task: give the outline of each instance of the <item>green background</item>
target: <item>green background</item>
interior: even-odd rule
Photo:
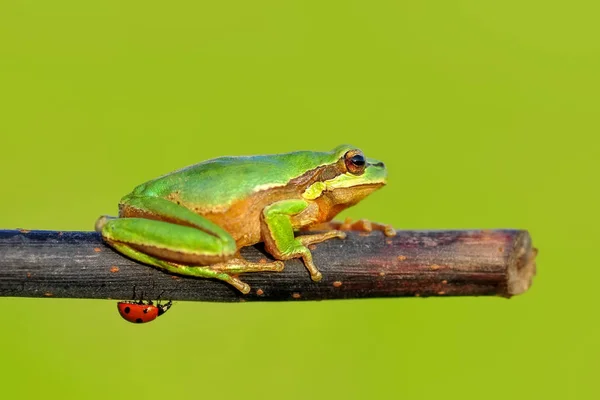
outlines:
[[[595,1],[422,1],[418,2],[348,1],[224,1],[220,2],[90,1],[0,2],[0,228],[91,230],[98,214],[115,214],[118,199],[141,181],[214,156],[282,152],[301,149],[327,150],[342,142],[362,147],[367,155],[384,160],[390,171],[390,185],[341,215],[391,223],[400,229],[528,228],[539,251],[538,274],[530,291],[510,300],[495,298],[386,299],[290,304],[211,304],[180,302],[163,318],[145,326],[130,325],[119,318],[113,301],[1,298],[0,398],[126,399],[183,398],[326,398],[589,399],[598,397],[600,355],[598,319],[598,206],[600,73],[599,7]]]

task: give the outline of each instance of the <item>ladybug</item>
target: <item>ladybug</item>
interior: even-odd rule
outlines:
[[[144,302],[143,299],[139,301],[123,301],[117,303],[118,310],[122,318],[132,323],[146,323],[154,320],[168,311],[172,304],[172,300],[162,305],[158,301],[156,305],[151,301]]]

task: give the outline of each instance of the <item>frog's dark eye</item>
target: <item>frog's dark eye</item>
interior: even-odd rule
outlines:
[[[359,175],[363,173],[365,169],[366,165],[366,160],[363,154],[358,150],[351,150],[345,154],[345,162],[347,170],[351,173],[355,175]]]

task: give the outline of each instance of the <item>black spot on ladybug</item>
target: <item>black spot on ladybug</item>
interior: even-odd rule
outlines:
[[[144,321],[140,318],[137,318],[135,322],[137,323],[141,323]]]
[[[146,307],[143,311],[144,313],[148,313],[149,311],[148,307],[147,309]]]
[[[124,310],[125,313],[128,314],[129,314],[131,310],[130,307],[126,307]]]

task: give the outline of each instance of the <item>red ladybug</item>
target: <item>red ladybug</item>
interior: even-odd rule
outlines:
[[[118,302],[117,306],[120,314],[124,319],[132,323],[146,323],[154,320],[168,311],[172,304],[172,300],[162,305],[158,301],[156,305],[151,301],[145,302],[141,300],[139,301],[126,301]]]

